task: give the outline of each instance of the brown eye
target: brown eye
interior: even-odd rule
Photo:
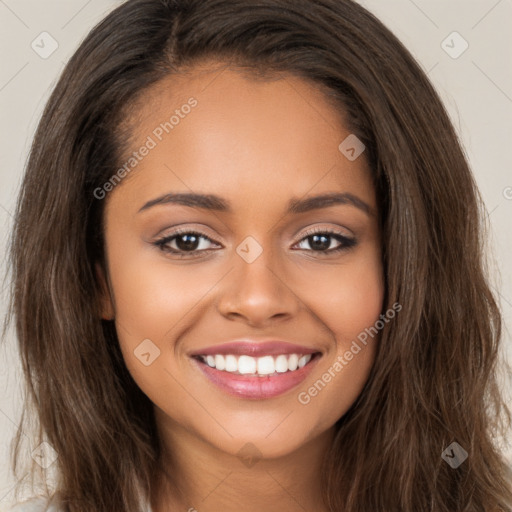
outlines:
[[[165,252],[180,255],[185,255],[188,253],[192,255],[196,253],[205,252],[211,249],[210,245],[215,243],[203,233],[192,231],[182,231],[164,237],[156,241],[155,245]]]
[[[188,251],[192,251],[197,249],[199,245],[200,240],[200,236],[193,234],[183,234],[175,237],[176,245],[179,250]]]
[[[330,254],[346,250],[356,245],[358,243],[355,239],[347,237],[337,232],[323,230],[321,231],[306,233],[306,235],[299,244],[301,250],[312,250],[313,252]],[[304,246],[307,244],[310,248]]]

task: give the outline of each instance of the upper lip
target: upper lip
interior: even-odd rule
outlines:
[[[246,339],[230,341],[196,350],[190,353],[190,356],[209,355],[226,355],[230,354],[235,355],[247,355],[255,357],[268,355],[291,354],[298,354],[305,355],[320,352],[320,350],[285,341],[278,340],[256,341]]]

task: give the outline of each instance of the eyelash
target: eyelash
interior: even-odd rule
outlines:
[[[215,243],[212,239],[202,232],[184,228],[185,229],[179,229],[170,235],[165,236],[155,241],[153,244],[163,251],[177,256],[181,258],[192,257],[204,252],[208,252],[215,249],[208,249],[188,251],[178,250],[168,247],[169,243],[180,236],[185,234],[198,236],[211,242]],[[346,251],[354,247],[357,243],[356,239],[347,237],[333,230],[316,228],[307,231],[298,243],[315,235],[321,234],[336,239],[341,245],[334,249],[330,249],[323,251],[315,251],[311,249],[308,251],[323,255],[330,255]]]

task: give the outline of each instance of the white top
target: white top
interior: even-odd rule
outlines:
[[[49,502],[46,498],[34,498],[27,501],[18,504],[8,512],[62,512],[62,508],[59,508],[57,504]],[[148,504],[146,508],[142,512],[152,512],[150,505]]]

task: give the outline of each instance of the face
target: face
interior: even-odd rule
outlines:
[[[171,436],[195,439],[228,454],[235,454],[249,441],[265,456],[274,457],[293,452],[332,428],[360,394],[374,360],[377,337],[361,342],[361,334],[380,318],[384,290],[375,192],[364,156],[338,147],[350,135],[341,116],[316,87],[290,75],[271,80],[253,79],[236,70],[211,66],[161,82],[146,94],[133,123],[133,140],[126,156],[125,178],[108,193],[105,215],[105,235],[110,295],[104,298],[103,317],[114,318],[124,359],[133,378],[155,406],[157,421]]]

